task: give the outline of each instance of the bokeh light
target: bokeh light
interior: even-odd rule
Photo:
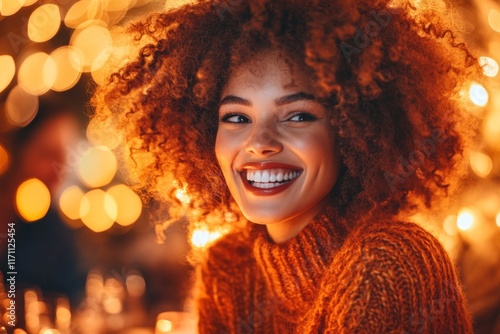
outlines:
[[[39,105],[39,101],[38,96],[33,95],[28,93],[24,89],[19,86],[15,86],[9,93],[5,105],[7,120],[13,125],[21,127],[25,126],[31,122],[37,114]]]
[[[216,240],[222,236],[222,233],[215,231],[211,231],[204,229],[200,228],[194,230],[191,239],[192,244],[196,247],[201,248],[205,247],[206,246]]]
[[[0,15],[5,16],[9,16],[13,15],[19,11],[25,4],[25,0],[5,0],[2,2],[2,6],[0,6]]]
[[[146,284],[145,280],[140,274],[136,273],[137,274],[131,274],[127,276],[126,281],[126,286],[128,295],[132,297],[139,297],[143,296],[146,290]]]
[[[469,93],[470,98],[471,100],[475,105],[483,107],[484,106],[488,103],[489,97],[487,90],[482,85],[477,83],[473,83],[470,88]]]
[[[157,332],[160,333],[170,333],[173,329],[173,325],[171,321],[164,319],[160,319],[157,321],[156,328]]]
[[[22,63],[19,69],[18,76],[18,84],[27,92],[34,95],[41,95],[47,92],[55,83],[57,76],[57,67],[55,61],[47,54],[43,52],[37,52],[28,56]]]
[[[26,7],[36,3],[38,0],[26,0],[23,6]]]
[[[111,52],[113,43],[111,35],[105,24],[97,25],[95,22],[94,24],[77,30],[72,34],[70,45],[80,50],[82,54],[83,64],[83,71],[86,72],[100,68],[104,65]]]
[[[142,203],[140,198],[135,192],[125,185],[117,185],[110,188],[107,192],[115,201],[117,205],[118,213],[115,221],[119,224],[123,226],[128,226],[134,223],[140,217],[142,210]]]
[[[496,224],[499,228],[500,226],[500,212],[499,212],[496,217]]]
[[[80,205],[84,194],[83,190],[78,187],[79,186],[74,185],[69,187],[64,191],[60,197],[59,202],[60,209],[64,215],[73,220],[80,219]]]
[[[117,161],[110,149],[104,146],[96,146],[91,148],[82,155],[77,170],[77,175],[84,185],[90,188],[95,188],[107,185],[111,182],[114,177],[117,170]]]
[[[19,214],[22,218],[28,222],[32,222],[43,218],[49,210],[51,200],[51,196],[49,190],[43,182],[35,178],[33,178],[22,183],[18,188],[16,194],[16,207]]]
[[[497,32],[500,32],[500,11],[493,8],[489,10],[488,17],[488,23],[491,28],[492,29]]]
[[[452,236],[456,235],[458,231],[457,228],[457,216],[455,215],[450,215],[446,217],[443,222],[443,229],[448,235]]]
[[[74,3],[65,15],[64,20],[65,25],[70,28],[75,29],[79,27],[82,28],[90,25],[93,20],[101,20],[103,13],[103,7],[101,1],[89,0],[82,0]]]
[[[103,121],[94,118],[90,120],[90,121],[87,127],[86,134],[89,141],[94,145],[98,146],[100,145],[108,147],[110,149],[115,149],[121,143],[122,139],[122,135],[116,131],[115,127],[112,123],[113,121],[110,117]]]
[[[1,92],[6,88],[8,87],[15,75],[15,62],[12,56],[8,55],[1,55],[0,58],[0,67],[2,75],[0,77],[0,92]]]
[[[55,62],[57,67],[57,76],[55,81],[51,88],[53,90],[59,92],[65,91],[75,86],[82,74],[83,67],[82,60],[82,56],[78,49],[68,46],[64,46],[54,50],[50,55]]]
[[[2,175],[8,168],[10,164],[10,155],[8,151],[1,145],[0,146],[0,175]]]
[[[46,4],[39,7],[33,11],[29,18],[28,23],[28,35],[31,40],[39,43],[44,42],[49,40],[55,36],[60,27],[61,19],[60,13],[58,5],[54,4]]]
[[[475,215],[474,211],[468,208],[464,208],[459,212],[457,220],[457,225],[460,230],[465,231],[470,230],[473,226],[476,218]]]
[[[493,162],[491,158],[486,154],[481,152],[476,151],[472,151],[470,155],[470,164],[471,168],[474,172],[474,173],[480,177],[485,178],[491,173],[493,166]]]
[[[108,230],[113,224],[117,216],[117,206],[113,198],[100,189],[95,189],[86,193],[81,200],[80,209],[80,213],[81,219],[86,226],[95,232],[102,232]]]
[[[478,61],[483,70],[484,75],[488,76],[489,77],[494,77],[498,74],[499,70],[499,66],[497,62],[492,58],[484,56],[483,57],[479,57]]]

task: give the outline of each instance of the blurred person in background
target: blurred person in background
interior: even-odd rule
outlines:
[[[41,100],[36,117],[25,127],[15,129],[2,135],[3,144],[11,156],[10,167],[0,178],[1,233],[5,234],[9,223],[15,223],[15,263],[17,274],[16,282],[19,290],[23,287],[36,287],[47,293],[59,293],[68,296],[74,306],[84,293],[85,278],[87,270],[83,267],[76,241],[76,231],[63,222],[59,215],[57,204],[60,187],[71,173],[67,163],[68,155],[78,143],[82,129],[82,123],[71,106],[60,101]],[[33,222],[25,222],[16,211],[16,192],[20,184],[32,177],[42,181],[49,190],[51,197],[50,208],[44,217]],[[1,240],[1,269],[4,274],[7,270],[6,239]],[[17,298],[23,296],[18,291]]]

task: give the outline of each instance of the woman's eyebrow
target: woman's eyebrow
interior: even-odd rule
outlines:
[[[287,104],[303,100],[311,101],[309,100],[315,100],[315,99],[314,95],[307,93],[303,92],[300,92],[282,97],[279,98],[274,101],[277,106],[281,106]]]
[[[236,96],[230,95],[228,95],[221,100],[220,105],[220,106],[228,104],[235,104],[247,106],[251,106],[252,105],[250,101],[247,100]]]
[[[288,104],[302,100],[315,100],[315,97],[311,94],[303,92],[300,92],[281,97],[275,100],[275,105],[280,106]],[[252,103],[248,100],[233,95],[229,95],[221,99],[220,106],[230,104],[234,104],[248,106],[252,106]]]

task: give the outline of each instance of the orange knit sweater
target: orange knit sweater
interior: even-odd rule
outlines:
[[[453,265],[439,242],[431,235],[413,223],[389,222],[367,222],[350,229],[337,218],[334,210],[330,208],[310,223],[297,237],[283,244],[274,244],[268,237],[265,226],[251,224],[247,231],[227,235],[210,249],[207,260],[199,267],[197,302],[200,334],[250,333],[472,333],[470,319]]]

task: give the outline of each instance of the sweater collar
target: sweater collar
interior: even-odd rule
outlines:
[[[276,244],[270,238],[264,225],[252,224],[250,233],[254,241],[253,251],[257,264],[262,272],[271,293],[281,303],[293,303],[290,308],[296,305],[303,305],[313,300],[322,277],[332,255],[339,248],[347,233],[347,228],[339,218],[334,207],[328,207],[316,217],[294,238],[284,243]]]

